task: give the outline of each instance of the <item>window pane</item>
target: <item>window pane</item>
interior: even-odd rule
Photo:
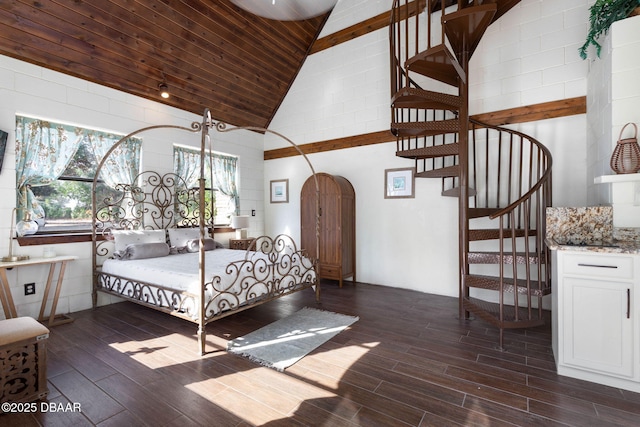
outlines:
[[[112,133],[78,127],[74,125],[54,123],[44,120],[16,115],[16,150],[17,206],[21,214],[30,211],[40,226],[38,233],[45,234],[54,231],[72,231],[79,228],[88,229],[91,222],[92,192],[92,185],[98,164],[106,154],[110,152],[110,159],[103,164],[100,179],[105,182],[97,188],[97,197],[106,197],[118,193],[108,187],[121,183],[130,183],[138,175],[142,142],[140,138],[130,138],[125,141],[114,151],[110,151],[114,144],[120,140],[121,136]]]
[[[223,194],[219,191],[216,191],[215,208],[215,218],[214,223],[217,225],[229,225],[231,221],[231,216],[234,215],[234,207],[232,203],[232,198]]]
[[[80,178],[93,179],[98,163],[92,149],[90,147],[90,142],[86,136],[82,140],[73,158],[73,159],[62,174],[65,177],[75,177]]]
[[[224,155],[218,153],[214,153],[212,162],[205,163],[205,183],[206,187],[211,188],[211,172],[210,165],[213,164],[214,172],[214,179],[213,188],[215,192],[215,204],[214,223],[217,225],[229,225],[232,217],[240,207],[235,205],[239,199],[237,192],[237,157]],[[182,177],[191,185],[196,182],[200,174],[200,151],[191,148],[179,146],[174,146],[174,170],[176,174]]]
[[[45,233],[54,231],[82,229],[89,229],[92,221],[92,201],[91,196],[92,182],[84,181],[58,180],[49,185],[45,186],[32,187],[33,192],[46,214],[44,227],[39,231]],[[119,192],[103,184],[98,184],[96,195],[98,202],[107,197],[119,197]]]

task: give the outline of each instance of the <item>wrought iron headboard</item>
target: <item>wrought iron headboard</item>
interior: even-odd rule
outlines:
[[[133,184],[118,184],[115,188],[119,195],[108,197],[102,200],[97,200],[97,205],[95,213],[96,229],[102,232],[106,232],[112,229],[165,229],[175,227],[194,227],[199,225],[199,218],[200,208],[198,188],[189,188],[183,178],[173,173],[160,174],[154,171],[145,171],[136,176]],[[207,224],[212,222],[213,214],[211,206],[205,206],[204,216]]]

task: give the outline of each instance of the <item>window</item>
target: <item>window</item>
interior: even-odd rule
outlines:
[[[110,133],[50,122],[34,118],[16,116],[16,166],[18,219],[23,219],[26,213],[39,224],[38,234],[61,232],[85,231],[90,229],[92,202],[92,184],[98,165],[105,155],[123,136]],[[116,194],[115,185],[121,183],[131,183],[138,174],[140,166],[141,138],[129,138],[111,153],[109,160],[102,167],[99,184],[96,195],[99,199]]]
[[[208,193],[205,197],[208,201],[212,196],[215,202],[214,225],[229,225],[231,221],[231,216],[238,214],[240,208],[237,186],[237,157],[219,154],[214,152],[212,156],[207,155],[205,165],[205,183]],[[197,187],[200,171],[200,151],[189,147],[174,145],[174,172],[184,179],[190,187]]]

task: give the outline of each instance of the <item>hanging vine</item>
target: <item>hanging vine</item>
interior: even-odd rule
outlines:
[[[601,49],[602,46],[597,41],[602,35],[607,33],[610,26],[617,21],[628,17],[635,8],[640,7],[640,0],[598,0],[590,7],[589,28],[586,41],[583,46],[579,49],[579,53],[582,59],[587,59],[587,50],[591,44],[595,46],[597,56],[600,57]]]

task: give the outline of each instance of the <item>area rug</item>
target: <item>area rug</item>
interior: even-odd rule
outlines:
[[[281,371],[294,364],[312,351],[357,321],[357,317],[306,307],[289,316],[229,342],[227,347],[228,352],[246,357],[253,361],[265,366]]]

